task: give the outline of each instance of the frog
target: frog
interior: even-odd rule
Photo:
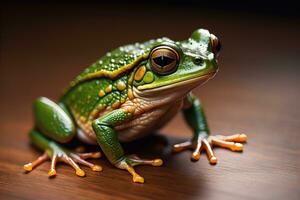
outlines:
[[[35,160],[24,165],[24,168],[28,173],[44,162],[50,160],[51,166],[48,172],[49,177],[56,176],[56,165],[59,160],[74,168],[76,175],[81,177],[85,176],[85,172],[79,165],[90,167],[92,171],[99,172],[103,170],[102,166],[94,164],[86,160],[90,158],[98,159],[104,154],[108,161],[115,167],[129,172],[134,183],[144,183],[144,177],[137,173],[134,168],[138,165],[144,165],[159,166],[163,165],[163,160],[159,158],[151,159],[142,159],[135,154],[131,155],[126,154],[122,145],[127,142],[133,141],[146,136],[165,126],[178,112],[182,112],[184,119],[192,131],[192,138],[184,142],[172,145],[173,152],[191,151],[191,161],[199,161],[202,150],[206,152],[209,163],[213,165],[217,163],[217,159],[212,149],[216,146],[228,149],[235,152],[243,151],[243,143],[247,141],[247,134],[235,134],[227,136],[221,135],[211,135],[201,101],[191,92],[196,88],[214,77],[218,71],[218,58],[221,47],[221,43],[217,37],[204,28],[193,31],[190,37],[182,41],[177,41],[164,37],[143,42],[121,46],[107,53],[98,60],[83,70],[69,85],[57,102],[53,101],[46,97],[39,97],[33,103],[34,126],[29,133],[30,141],[44,153]],[[91,152],[74,152],[65,146],[76,139],[85,143],[99,146],[99,151]]]

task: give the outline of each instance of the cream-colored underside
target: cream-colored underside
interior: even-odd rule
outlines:
[[[180,109],[182,105],[183,100],[177,100],[176,102],[153,109],[143,113],[134,119],[126,123],[120,125],[115,128],[117,130],[118,134],[120,140],[125,142],[140,138],[144,136],[154,132],[166,124]]]
[[[160,105],[164,102],[144,102],[141,100],[136,98],[134,100],[126,102],[123,107],[134,105],[136,107],[135,112],[135,117],[129,121],[128,121],[115,127],[115,129],[118,134],[120,141],[125,142],[131,141],[145,136],[157,130],[163,126],[181,109],[183,100],[181,99],[177,100],[164,105]],[[91,127],[87,129],[84,129],[88,131],[83,131],[83,129],[78,129],[78,138],[87,143],[92,144],[96,144],[96,138],[95,134]]]

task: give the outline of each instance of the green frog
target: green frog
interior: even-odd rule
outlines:
[[[33,161],[23,166],[26,171],[30,171],[48,159],[52,161],[48,176],[56,176],[56,162],[62,161],[72,166],[78,176],[85,176],[85,172],[80,168],[79,164],[90,167],[94,171],[102,171],[102,167],[87,161],[88,158],[99,158],[103,153],[112,165],[120,169],[127,170],[132,176],[133,182],[144,183],[144,178],[134,171],[134,167],[138,165],[144,165],[161,166],[164,162],[160,159],[142,159],[135,155],[126,155],[120,142],[128,142],[145,136],[164,126],[177,112],[182,111],[184,118],[193,131],[193,135],[190,140],[173,146],[173,151],[178,152],[186,150],[192,150],[191,159],[195,161],[199,160],[201,151],[205,150],[210,164],[216,164],[217,160],[212,150],[212,146],[217,146],[227,148],[233,151],[242,151],[243,147],[242,143],[247,141],[246,134],[237,134],[229,136],[216,135],[211,137],[202,105],[198,98],[191,93],[193,89],[213,78],[218,70],[217,59],[221,46],[220,42],[216,36],[204,29],[198,29],[192,33],[188,39],[183,41],[174,41],[165,37],[144,42],[122,46],[108,53],[87,68],[71,82],[69,86],[57,103],[45,97],[40,97],[33,102],[33,112],[36,126],[30,131],[30,141],[45,153]],[[75,137],[86,143],[99,145],[101,152],[76,153],[66,148],[63,144],[71,143]]]

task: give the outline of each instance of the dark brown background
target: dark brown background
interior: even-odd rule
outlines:
[[[222,6],[177,3],[161,4],[155,3],[140,4],[136,3],[118,5],[86,4],[28,4],[17,5],[11,4],[2,6],[1,15],[0,121],[0,199],[102,199],[106,198],[139,199],[298,199],[300,195],[300,160],[300,133],[299,79],[300,65],[299,52],[300,36],[299,17],[285,8],[267,9],[253,9],[237,4]],[[220,163],[215,166],[209,165],[205,155],[196,163],[190,162],[190,152],[174,155],[170,155],[170,148],[173,143],[189,138],[191,133],[179,115],[159,133],[168,139],[167,146],[155,145],[153,138],[135,143],[126,149],[145,157],[162,157],[166,163],[162,168],[138,167],[137,171],[145,177],[146,181],[144,185],[132,183],[127,172],[115,169],[104,159],[94,161],[103,166],[104,172],[97,174],[84,167],[88,175],[84,178],[76,177],[71,168],[65,165],[59,165],[57,178],[48,179],[47,174],[50,164],[44,164],[28,174],[23,173],[22,165],[40,154],[30,145],[27,133],[32,126],[31,103],[36,97],[42,95],[56,99],[70,80],[107,51],[124,44],[164,36],[177,40],[187,39],[192,31],[200,27],[207,28],[220,38],[224,46],[219,60],[220,72],[214,79],[204,86],[195,90],[196,95],[201,98],[205,106],[212,133],[224,134],[245,133],[250,137],[243,153],[234,153],[221,149],[214,149]]]

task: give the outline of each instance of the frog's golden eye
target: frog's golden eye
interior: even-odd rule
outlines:
[[[158,46],[152,50],[150,54],[150,58],[151,66],[152,70],[158,74],[162,75],[166,75],[176,71],[179,60],[179,56],[178,52],[174,49],[168,46]]]
[[[211,44],[213,53],[217,56],[218,56],[219,52],[221,49],[221,43],[217,37],[215,35],[211,34],[210,38],[211,40]]]

